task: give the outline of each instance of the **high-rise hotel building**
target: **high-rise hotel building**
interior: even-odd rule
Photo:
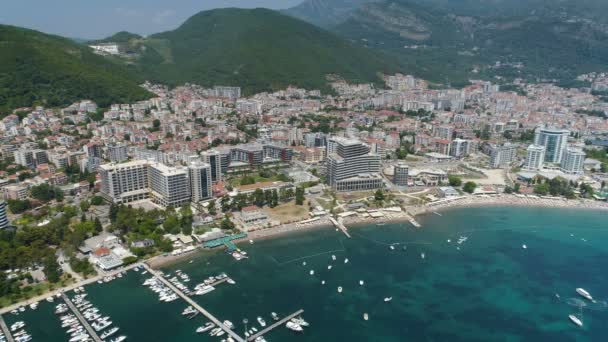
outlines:
[[[329,144],[331,147],[331,153],[328,153],[327,162],[327,182],[333,189],[340,192],[347,191],[358,191],[380,189],[383,185],[383,180],[380,174],[381,162],[381,156],[370,152],[369,146],[357,140],[338,138],[331,138]]]

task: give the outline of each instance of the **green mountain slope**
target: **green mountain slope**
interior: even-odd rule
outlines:
[[[266,9],[223,9],[202,12],[190,18],[176,30],[152,35],[147,39],[134,42],[139,48],[141,55],[135,67],[150,80],[174,84],[192,82],[207,86],[216,84],[242,86],[247,94],[278,89],[291,84],[303,87],[327,89],[326,75],[337,74],[350,81],[359,82],[379,81],[378,72],[394,72],[398,69],[396,63],[389,58],[353,44],[331,33],[297,19]]]
[[[132,33],[125,31],[120,31],[109,37],[103,39],[97,40],[93,40],[89,42],[90,44],[107,43],[127,43],[131,41],[133,39],[138,39],[142,38],[140,35]]]
[[[88,47],[76,43],[71,40],[26,29],[10,26],[0,25],[0,87],[0,112],[5,114],[14,108],[39,104],[50,106],[58,106],[67,104],[80,99],[90,99],[103,106],[113,103],[139,100],[151,95],[141,88],[131,75],[122,67],[92,53]]]
[[[553,78],[561,80],[572,80],[577,73],[603,69],[608,63],[608,27],[595,19],[596,15],[592,9],[601,9],[607,6],[603,1],[585,0],[580,5],[570,0],[464,0],[460,1],[438,0],[387,0],[381,2],[369,3],[356,10],[342,23],[331,29],[339,35],[398,56],[405,67],[423,77],[436,81],[465,82],[468,78],[495,75],[529,78]],[[495,66],[500,61],[500,67]]]

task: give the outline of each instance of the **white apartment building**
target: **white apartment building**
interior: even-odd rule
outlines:
[[[527,149],[527,153],[524,165],[524,169],[529,170],[538,170],[542,169],[545,157],[545,150],[544,146],[537,145],[531,144]]]
[[[581,149],[570,146],[566,148],[563,155],[560,167],[561,171],[568,174],[574,174],[579,175],[584,173],[584,163],[586,155]]]

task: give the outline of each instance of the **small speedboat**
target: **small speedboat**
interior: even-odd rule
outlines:
[[[569,314],[569,319],[575,324],[580,327],[584,326],[583,325],[583,322],[577,317],[575,315],[571,314],[570,316]]]
[[[368,313],[364,313],[363,317],[365,321],[369,320],[369,316]]]
[[[385,297],[384,300],[384,302],[388,302],[392,301],[393,298],[391,297]]]
[[[340,285],[337,290],[339,292],[337,293],[342,293],[343,289]]]
[[[362,280],[360,280],[359,283],[360,286],[363,286],[364,285],[364,281]]]
[[[589,292],[582,288],[577,288],[576,291],[578,294],[587,299],[591,301],[594,301],[593,297],[591,296]]]

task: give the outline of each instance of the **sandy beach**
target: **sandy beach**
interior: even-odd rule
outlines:
[[[343,219],[343,223],[348,227],[365,224],[404,222],[408,222],[413,217],[455,208],[480,208],[493,206],[518,207],[561,208],[592,210],[608,210],[608,202],[581,199],[569,200],[562,198],[541,198],[537,196],[528,196],[509,194],[477,196],[470,195],[436,204],[427,204],[419,206],[406,206],[403,212],[385,212],[384,218],[376,218],[356,216],[350,216]],[[251,240],[256,241],[279,237],[293,232],[306,231],[323,228],[329,228],[334,229],[333,225],[328,218],[322,218],[316,221],[304,223],[292,223],[249,232],[247,238],[234,241],[236,243],[242,243]],[[190,259],[197,256],[200,249],[189,253],[176,256],[158,256],[145,261],[151,268],[158,268]]]

